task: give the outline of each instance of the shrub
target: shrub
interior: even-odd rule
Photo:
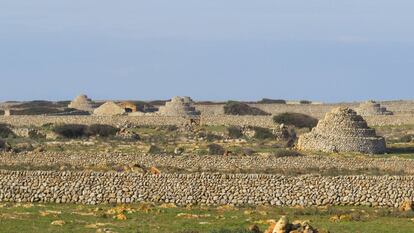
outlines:
[[[211,133],[208,133],[204,136],[206,136],[206,140],[209,142],[218,141],[223,139],[223,137],[222,136]]]
[[[148,153],[151,154],[161,154],[163,152],[162,149],[154,145],[151,145],[149,149],[148,148]]]
[[[312,104],[312,101],[306,100],[302,100],[298,103],[303,104]]]
[[[53,131],[60,136],[67,138],[78,138],[82,137],[87,136],[87,126],[78,124],[65,124],[63,125],[59,125],[54,128]]]
[[[398,141],[399,142],[407,143],[412,141],[413,137],[413,135],[409,134],[407,135],[405,135],[399,138]]]
[[[223,155],[225,153],[225,149],[220,145],[216,144],[212,143],[214,144],[210,144],[206,147],[208,147],[208,151],[210,155]]]
[[[249,106],[248,104],[233,101],[229,101],[224,107],[224,110],[225,114],[230,115],[270,115],[270,114],[258,108]]]
[[[273,117],[273,121],[278,124],[281,124],[292,125],[299,128],[303,128],[307,127],[308,128],[312,128],[316,126],[318,122],[318,120],[317,119],[307,115],[299,113],[292,113],[286,112],[288,113],[283,113],[275,116]]]
[[[278,157],[293,157],[302,156],[302,154],[294,150],[282,149],[278,149],[273,152],[273,156]]]
[[[227,128],[228,133],[229,137],[234,138],[232,139],[237,139],[242,137],[243,136],[242,129],[239,127],[235,126],[231,126]]]
[[[2,150],[6,148],[6,142],[4,140],[0,139],[0,150]]]
[[[258,103],[263,104],[286,104],[286,100],[278,99],[273,99],[263,98],[262,100],[258,101]]]
[[[4,110],[0,110],[0,115],[4,115],[5,113],[5,111]]]
[[[7,124],[0,124],[0,138],[7,138],[11,136],[14,136],[14,134],[12,130],[11,130]]]
[[[87,130],[87,135],[90,136],[94,136],[107,137],[116,135],[116,134],[118,131],[118,129],[110,125],[98,124],[92,124],[94,125],[90,125]]]
[[[253,130],[255,131],[254,138],[257,139],[261,140],[270,139],[274,138],[274,136],[271,130],[266,128],[258,127],[254,127]]]

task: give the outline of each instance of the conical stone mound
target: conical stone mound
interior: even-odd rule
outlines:
[[[89,111],[89,112],[93,111],[93,107],[91,99],[90,99],[85,95],[78,95],[68,106],[68,108],[71,108],[84,111]]]
[[[374,101],[366,101],[368,102],[361,103],[359,107],[356,110],[357,113],[362,116],[366,116],[385,115],[393,115],[393,113],[392,112],[387,110],[385,107],[380,107],[382,106],[378,103]]]
[[[171,101],[166,103],[165,106],[160,107],[159,110],[158,114],[166,116],[181,116],[185,117],[190,116],[196,116],[200,114],[192,105],[192,101],[191,98],[187,97],[173,97]]]
[[[125,109],[121,107],[115,103],[111,101],[105,103],[98,108],[94,110],[94,115],[101,116],[110,116],[121,115],[125,113]]]
[[[375,130],[368,127],[366,121],[352,109],[339,107],[326,114],[325,118],[319,121],[318,125],[309,133],[301,135],[298,142],[298,148],[301,150],[317,151],[332,152],[358,152],[372,154],[378,154],[386,152],[386,146],[384,138],[377,136]]]

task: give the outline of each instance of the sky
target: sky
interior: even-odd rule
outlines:
[[[414,99],[414,1],[410,0],[288,0],[152,0],[148,1],[140,0],[0,0],[0,101],[13,100],[68,100],[83,92],[93,99],[122,99],[145,100],[168,99],[174,96],[190,96],[197,100],[257,100],[263,98],[298,100],[303,99],[328,102],[371,100]]]

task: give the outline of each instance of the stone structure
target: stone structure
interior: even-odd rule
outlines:
[[[5,117],[10,116],[12,115],[10,109],[5,109],[4,112],[4,116],[7,116]]]
[[[192,102],[191,98],[187,97],[173,97],[171,101],[166,103],[165,106],[160,107],[159,110],[158,114],[165,116],[179,116],[186,117],[190,116],[191,117],[196,116],[201,114],[192,106]]]
[[[131,101],[125,101],[118,104],[118,105],[126,111],[124,112],[131,113],[135,112],[137,111],[137,107],[135,103]]]
[[[84,111],[92,112],[93,110],[92,100],[90,99],[85,95],[78,95],[68,106],[68,108],[71,108],[79,110]]]
[[[15,171],[0,170],[0,202],[27,202],[97,204],[110,203],[154,202],[173,203],[182,207],[191,204],[203,204],[208,206],[231,204],[242,206],[247,205],[299,206],[354,205],[397,207],[406,199],[413,200],[414,176],[396,176],[325,176],[311,175],[291,176],[252,174],[199,174],[162,174],[158,175],[126,173],[105,172]]]
[[[94,115],[101,116],[112,116],[121,115],[125,113],[125,109],[121,107],[115,103],[111,101],[105,103],[98,108],[94,110]]]
[[[374,101],[371,100],[360,104],[360,105],[356,110],[357,113],[362,116],[382,115],[393,115],[393,113],[392,112],[387,110],[385,107],[381,107],[380,103],[378,103]]]
[[[330,152],[358,152],[372,154],[384,153],[386,150],[385,139],[377,136],[375,130],[368,127],[366,121],[359,115],[351,109],[343,107],[339,107],[326,114],[325,118],[319,121],[318,125],[309,133],[299,136],[298,148],[302,150],[308,150]]]

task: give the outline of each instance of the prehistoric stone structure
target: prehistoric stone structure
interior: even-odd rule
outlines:
[[[385,141],[384,138],[377,136],[375,130],[368,127],[366,121],[352,109],[343,107],[339,107],[326,114],[325,118],[319,121],[318,125],[309,133],[299,136],[298,149],[305,150],[331,152],[358,152],[372,154],[384,153],[386,149]]]
[[[94,110],[94,115],[103,116],[110,116],[121,115],[125,113],[125,109],[121,107],[115,103],[111,101],[105,103],[98,108]]]
[[[79,110],[92,112],[93,111],[93,107],[91,99],[90,99],[85,95],[78,95],[68,106],[68,108],[71,108]]]
[[[121,108],[123,108],[126,112],[130,113],[135,112],[137,111],[137,107],[135,103],[131,101],[125,101],[118,104]]]
[[[376,102],[371,100],[360,104],[360,105],[356,110],[357,113],[362,116],[382,115],[393,115],[393,113],[392,112],[387,110],[385,107],[381,107],[381,105],[380,104]]]
[[[171,101],[166,103],[165,106],[160,107],[158,112],[160,115],[169,116],[181,116],[185,117],[190,116],[196,116],[201,114],[192,106],[192,102],[191,98],[187,97],[174,97]]]

